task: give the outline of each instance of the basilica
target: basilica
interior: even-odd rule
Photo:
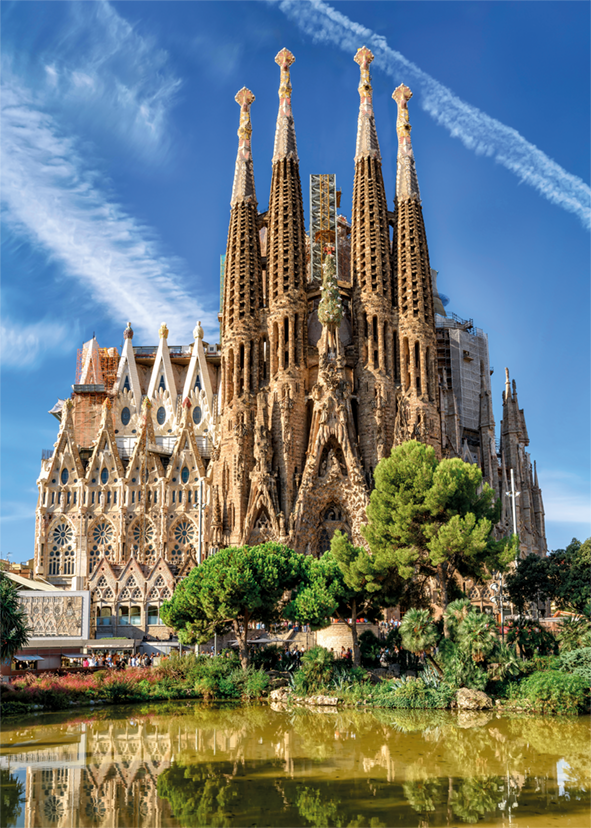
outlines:
[[[36,515],[35,571],[57,587],[91,591],[91,635],[167,637],[169,630],[160,622],[160,607],[188,571],[222,547],[274,540],[315,556],[326,550],[336,529],[345,530],[358,545],[377,463],[401,442],[415,438],[432,446],[439,457],[459,457],[478,466],[503,503],[498,535],[518,530],[522,554],[546,555],[543,502],[516,387],[507,370],[499,441],[493,413],[487,335],[472,322],[447,313],[430,260],[409,122],[410,89],[402,84],[392,93],[397,110],[397,176],[393,210],[389,209],[382,174],[380,148],[372,104],[371,53],[365,46],[354,57],[360,68],[359,105],[351,218],[339,214],[340,198],[333,174],[310,175],[310,226],[305,225],[290,76],[294,56],[285,48],[275,58],[281,73],[268,209],[259,210],[251,150],[253,92],[243,87],[235,97],[241,112],[226,254],[223,260],[219,343],[208,343],[198,322],[189,345],[168,345],[169,331],[163,322],[155,346],[135,346],[131,324],[126,327],[121,352],[90,339],[81,349],[71,395],[51,409],[60,426],[53,449],[43,454]],[[475,585],[471,594],[477,600],[486,598]],[[510,499],[511,478],[519,495]]]

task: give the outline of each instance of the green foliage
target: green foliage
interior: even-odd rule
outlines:
[[[457,634],[458,629],[460,625],[465,619],[469,612],[476,612],[471,602],[468,598],[463,598],[449,603],[445,612],[445,619],[449,635],[453,640]]]
[[[487,814],[493,814],[497,810],[497,806],[505,796],[505,789],[502,778],[494,776],[474,776],[462,780],[457,788],[452,791],[451,804],[453,813],[463,821],[474,825]]]
[[[591,687],[591,647],[584,647],[561,653],[558,659],[560,669],[568,673],[581,676]]]
[[[589,706],[589,683],[580,675],[569,675],[561,671],[551,670],[552,671],[536,672],[522,680],[519,686],[519,697],[529,702],[536,711],[544,713],[574,715],[584,712]]]
[[[477,663],[485,661],[492,653],[497,643],[497,632],[496,625],[490,616],[476,612],[468,612],[457,631],[457,638],[460,649]]]
[[[512,622],[508,629],[507,636],[508,643],[519,647],[519,651],[522,657],[527,658],[531,658],[535,655],[551,655],[557,653],[558,649],[557,641],[553,634],[546,630],[538,623],[524,619],[519,619],[521,620]]]
[[[294,676],[296,692],[307,693],[314,693],[328,686],[332,678],[334,667],[334,656],[332,652],[320,646],[314,646],[302,655],[301,666]]]
[[[515,570],[506,576],[506,589],[510,600],[515,606],[520,615],[529,610],[530,601],[536,604],[544,601],[554,593],[549,575],[548,558],[541,558],[531,553],[519,561]]]
[[[414,709],[444,709],[449,707],[454,695],[454,690],[448,683],[443,681],[433,682],[431,675],[426,682],[422,677],[396,679],[378,686],[372,696],[372,703],[376,706],[387,708]]]
[[[361,662],[364,667],[372,667],[379,666],[379,657],[383,644],[371,630],[366,630],[359,638],[359,644],[361,655]]]
[[[455,691],[461,687],[466,687],[470,689],[484,690],[488,681],[488,676],[486,671],[475,663],[470,654],[461,649],[460,645],[449,639],[441,639],[438,656],[442,666],[444,679],[447,685]]]
[[[0,570],[0,660],[4,661],[12,658],[14,654],[27,645],[31,632],[29,628],[26,614],[18,599],[18,591],[13,582]]]
[[[307,564],[306,557],[276,543],[268,543],[253,547],[231,547],[223,549],[194,569],[177,587],[171,599],[162,605],[161,616],[165,623],[177,630],[186,643],[203,643],[217,634],[233,631],[240,643],[241,664],[245,668],[248,663],[248,645],[246,640],[248,623],[254,621],[270,625],[281,617],[284,593],[293,589],[302,581]]]
[[[546,560],[548,564],[549,576],[553,586],[550,596],[556,603],[559,608],[572,611],[589,617],[591,613],[591,537],[581,544],[577,539],[573,539],[566,550],[557,550],[551,553]]]
[[[367,510],[368,525],[361,530],[368,541],[376,565],[386,570],[394,568],[404,580],[414,578],[416,585],[429,577],[437,577],[441,592],[440,603],[444,610],[448,601],[448,587],[457,574],[479,580],[484,579],[489,571],[503,569],[513,554],[512,540],[495,541],[491,530],[498,520],[500,503],[495,503],[494,491],[486,484],[482,485],[482,474],[476,465],[465,463],[457,458],[438,461],[432,447],[415,441],[409,441],[392,449],[391,457],[381,460],[375,471],[375,487]]]
[[[401,637],[402,645],[405,649],[415,654],[419,654],[422,652],[430,653],[437,645],[439,636],[429,611],[424,609],[411,609],[404,616],[399,628]]]
[[[252,650],[250,659],[252,666],[264,670],[281,669],[281,663],[283,651],[282,647],[278,645],[269,645],[271,646],[258,647]]]
[[[559,631],[558,636],[561,652],[567,652],[591,646],[591,623],[588,618],[564,618]]]
[[[0,768],[0,811],[4,828],[12,828],[17,825],[17,822],[22,813],[22,805],[25,800],[25,784],[17,778],[11,774],[9,770],[5,768]]]
[[[319,789],[315,789],[304,787],[298,791],[298,795],[296,801],[296,806],[300,815],[309,825],[324,828],[327,826],[341,826],[345,825],[340,816],[340,800],[328,799],[324,798]]]
[[[493,679],[502,681],[517,678],[520,674],[522,670],[522,662],[517,653],[515,648],[501,642],[497,642],[492,658],[495,662],[489,666],[489,674]]]

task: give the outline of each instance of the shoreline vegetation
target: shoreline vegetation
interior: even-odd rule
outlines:
[[[181,657],[175,654],[156,667],[71,674],[65,676],[24,674],[9,685],[2,684],[0,699],[2,717],[26,715],[39,710],[53,711],[82,706],[191,700],[206,702],[249,702],[266,700],[277,710],[291,705],[422,710],[455,709],[468,711],[491,710],[557,715],[577,715],[590,711],[591,647],[579,648],[558,656],[533,657],[516,665],[517,674],[495,679],[495,666],[471,677],[456,671],[456,679],[447,665],[442,677],[426,659],[416,659],[416,668],[399,677],[380,667],[354,667],[348,660],[336,659],[331,651],[315,646],[303,655],[299,664],[293,661],[292,669],[283,669],[284,653],[275,647],[257,654],[245,671],[236,652],[226,651],[216,657],[188,655]],[[370,654],[363,659],[372,661]]]

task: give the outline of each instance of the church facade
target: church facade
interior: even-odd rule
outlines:
[[[199,322],[190,346],[169,346],[167,325],[160,326],[158,347],[134,347],[131,325],[125,330],[123,350],[100,348],[95,338],[83,345],[72,395],[51,411],[61,421],[56,443],[42,460],[35,537],[35,571],[57,585],[92,591],[92,629],[97,634],[168,635],[159,618],[159,607],[189,570],[221,547],[275,540],[312,555],[323,553],[337,528],[346,531],[358,545],[376,465],[396,445],[413,438],[432,445],[439,457],[458,457],[477,464],[503,504],[499,535],[512,532],[511,473],[517,490],[515,517],[523,554],[546,554],[542,494],[527,449],[529,440],[516,389],[507,372],[499,444],[492,407],[487,336],[470,321],[447,315],[431,267],[409,123],[410,90],[402,84],[392,94],[397,106],[398,161],[394,211],[388,209],[372,100],[369,49],[361,48],[354,57],[360,68],[360,94],[351,221],[338,214],[333,176],[314,176],[310,227],[306,233],[290,78],[293,55],[284,48],[275,58],[281,71],[269,209],[259,212],[252,158],[250,109],[255,97],[247,88],[236,94],[240,117],[222,295],[220,344],[205,343]]]

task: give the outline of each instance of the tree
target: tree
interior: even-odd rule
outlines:
[[[31,632],[28,625],[28,619],[24,609],[18,599],[18,592],[14,584],[4,573],[0,571],[0,659],[3,661],[11,659],[17,651],[27,645]]]
[[[286,616],[308,623],[318,629],[328,626],[331,618],[336,617],[350,628],[352,639],[353,663],[359,667],[361,656],[357,633],[357,618],[364,618],[370,621],[379,620],[384,606],[397,604],[402,592],[402,581],[378,565],[365,548],[354,546],[346,534],[337,531],[333,537],[330,549],[319,559],[307,558],[306,581],[298,591],[293,601],[286,609]]]
[[[429,611],[425,609],[411,609],[405,614],[400,626],[402,645],[408,651],[418,655],[424,652],[437,671],[439,675],[444,675],[441,669],[431,654],[437,645],[440,636]]]
[[[549,597],[555,601],[558,608],[563,609],[587,616],[591,615],[591,537],[581,543],[574,538],[565,550],[557,550],[551,553],[546,559],[551,588]]]
[[[457,458],[438,461],[433,448],[416,441],[409,441],[392,449],[390,457],[382,459],[375,470],[375,487],[367,510],[368,525],[361,529],[369,544],[376,567],[384,569],[395,567],[403,579],[435,578],[439,587],[438,603],[444,612],[448,604],[450,588],[457,575],[476,580],[486,579],[493,570],[502,570],[515,555],[515,539],[496,541],[493,536],[493,528],[500,516],[500,502],[495,502],[495,493],[488,484],[482,484],[482,473],[476,465],[465,463]],[[444,634],[448,638],[449,632],[444,621]]]
[[[529,604],[533,602],[537,605],[538,601],[545,601],[554,591],[551,581],[548,560],[532,554],[519,561],[515,570],[506,576],[506,587],[510,599],[517,609],[519,614],[523,614]]]
[[[291,597],[291,592],[304,576],[305,556],[276,543],[267,543],[253,547],[229,547],[221,550],[198,567],[193,568],[187,577],[178,585],[171,599],[163,604],[161,614],[164,622],[179,632],[179,637],[186,643],[205,643],[215,634],[222,634],[233,630],[239,645],[241,665],[245,670],[249,662],[247,635],[249,622],[259,622],[268,625],[279,619],[284,605]]]

